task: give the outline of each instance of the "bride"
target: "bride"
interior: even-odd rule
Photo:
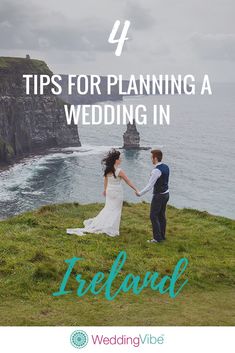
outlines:
[[[119,235],[119,230],[122,210],[123,200],[123,195],[122,180],[124,180],[134,191],[138,192],[137,188],[133,184],[128,178],[120,167],[121,161],[120,152],[114,149],[111,149],[102,161],[104,168],[104,190],[103,194],[106,199],[104,208],[100,212],[95,218],[88,219],[84,221],[84,228],[67,229],[67,234],[85,235],[83,233],[104,233],[110,236],[115,236]]]

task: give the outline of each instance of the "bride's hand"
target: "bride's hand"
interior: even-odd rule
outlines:
[[[140,194],[139,190],[136,189],[135,192],[136,196],[140,196]]]
[[[104,190],[102,194],[105,198],[106,196],[106,191]]]

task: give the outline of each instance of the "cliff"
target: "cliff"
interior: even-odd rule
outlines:
[[[145,203],[132,204],[125,202],[124,205],[119,238],[90,234],[82,237],[66,234],[66,228],[82,227],[84,219],[95,217],[102,208],[103,204],[94,204],[80,205],[76,203],[55,205],[47,205],[37,210],[28,212],[0,222],[0,248],[5,250],[1,252],[0,283],[1,303],[0,308],[1,326],[64,326],[68,325],[85,326],[100,326],[104,325],[123,326],[159,326],[176,325],[181,326],[234,325],[234,318],[231,314],[234,303],[234,247],[235,221],[190,209],[178,209],[168,206],[168,223],[166,244],[149,244],[145,242],[152,237],[149,215],[149,204]],[[80,274],[88,287],[98,271],[104,272],[105,280],[95,288],[100,288],[109,275],[111,266],[118,254],[123,248],[127,254],[127,261],[112,284],[112,293],[116,292],[127,275],[132,272],[134,276],[140,276],[138,288],[142,287],[147,271],[159,273],[161,278],[165,275],[170,276],[176,263],[184,256],[190,262],[185,272],[177,281],[177,291],[185,280],[190,279],[188,283],[176,299],[169,298],[168,293],[162,295],[146,287],[138,296],[132,290],[116,297],[112,302],[105,299],[104,292],[94,297],[90,294],[80,298],[75,294],[79,283],[75,280],[76,274]],[[63,277],[68,267],[64,260],[75,256],[83,259],[74,267],[66,287],[72,293],[56,298],[52,296],[53,292],[58,291]],[[158,280],[155,276],[154,285],[158,285]]]
[[[0,163],[7,163],[16,157],[30,153],[40,149],[46,149],[52,147],[81,146],[78,135],[77,126],[68,126],[66,122],[66,118],[64,114],[63,103],[60,99],[52,95],[49,87],[45,94],[34,96],[33,94],[25,95],[25,81],[22,74],[44,74],[53,75],[44,61],[20,58],[0,57]]]
[[[118,89],[118,85],[116,85],[111,89],[111,93],[112,94],[108,95],[107,90],[107,77],[103,76],[100,76],[101,80],[100,85],[101,95],[95,93],[92,95],[89,93],[83,96],[76,93],[74,93],[70,95],[68,95],[68,75],[59,75],[62,77],[62,81],[60,83],[62,87],[62,92],[60,96],[64,101],[69,103],[70,104],[78,105],[81,104],[94,104],[99,102],[110,101],[119,101],[123,100],[123,96],[119,94]],[[81,87],[84,89],[84,86]]]
[[[111,90],[111,94],[108,94],[107,89],[107,76],[100,76],[101,80],[100,85],[99,85],[101,93],[100,95],[96,93],[92,94],[88,93],[84,95],[78,95],[75,89],[71,95],[68,95],[68,75],[63,74],[59,76],[61,76],[62,80],[60,83],[62,87],[62,92],[59,97],[69,104],[79,105],[82,104],[93,104],[101,102],[110,101],[123,101],[123,94],[120,93],[118,84],[112,86]],[[129,84],[129,80],[122,80],[122,88],[124,92],[128,91]],[[138,91],[140,91],[140,80],[136,80],[136,86]],[[164,79],[163,88],[163,94],[166,94],[166,82]],[[132,92],[129,94],[125,93],[125,96],[134,96],[139,95]],[[144,87],[143,95],[149,95],[146,89]],[[175,86],[174,88],[174,94],[178,94]],[[160,94],[159,90],[156,88],[156,95]],[[170,79],[168,82],[168,86],[172,85]],[[154,86],[152,80],[150,83],[150,87]],[[81,85],[83,91],[85,84]],[[76,82],[75,78],[73,82]],[[149,89],[152,90],[152,88]]]

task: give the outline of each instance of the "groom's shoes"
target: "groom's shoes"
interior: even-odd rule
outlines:
[[[154,239],[150,239],[152,240],[147,240],[148,243],[159,243],[161,242]]]

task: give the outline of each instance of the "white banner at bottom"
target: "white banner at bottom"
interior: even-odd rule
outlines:
[[[46,352],[55,353],[73,353],[77,352],[88,353],[92,352],[103,353],[107,352],[114,353],[126,352],[130,353],[134,352],[177,353],[211,352],[215,353],[224,352],[229,353],[235,352],[234,337],[235,332],[234,327],[90,327],[0,327],[0,351],[4,353],[42,353]]]

